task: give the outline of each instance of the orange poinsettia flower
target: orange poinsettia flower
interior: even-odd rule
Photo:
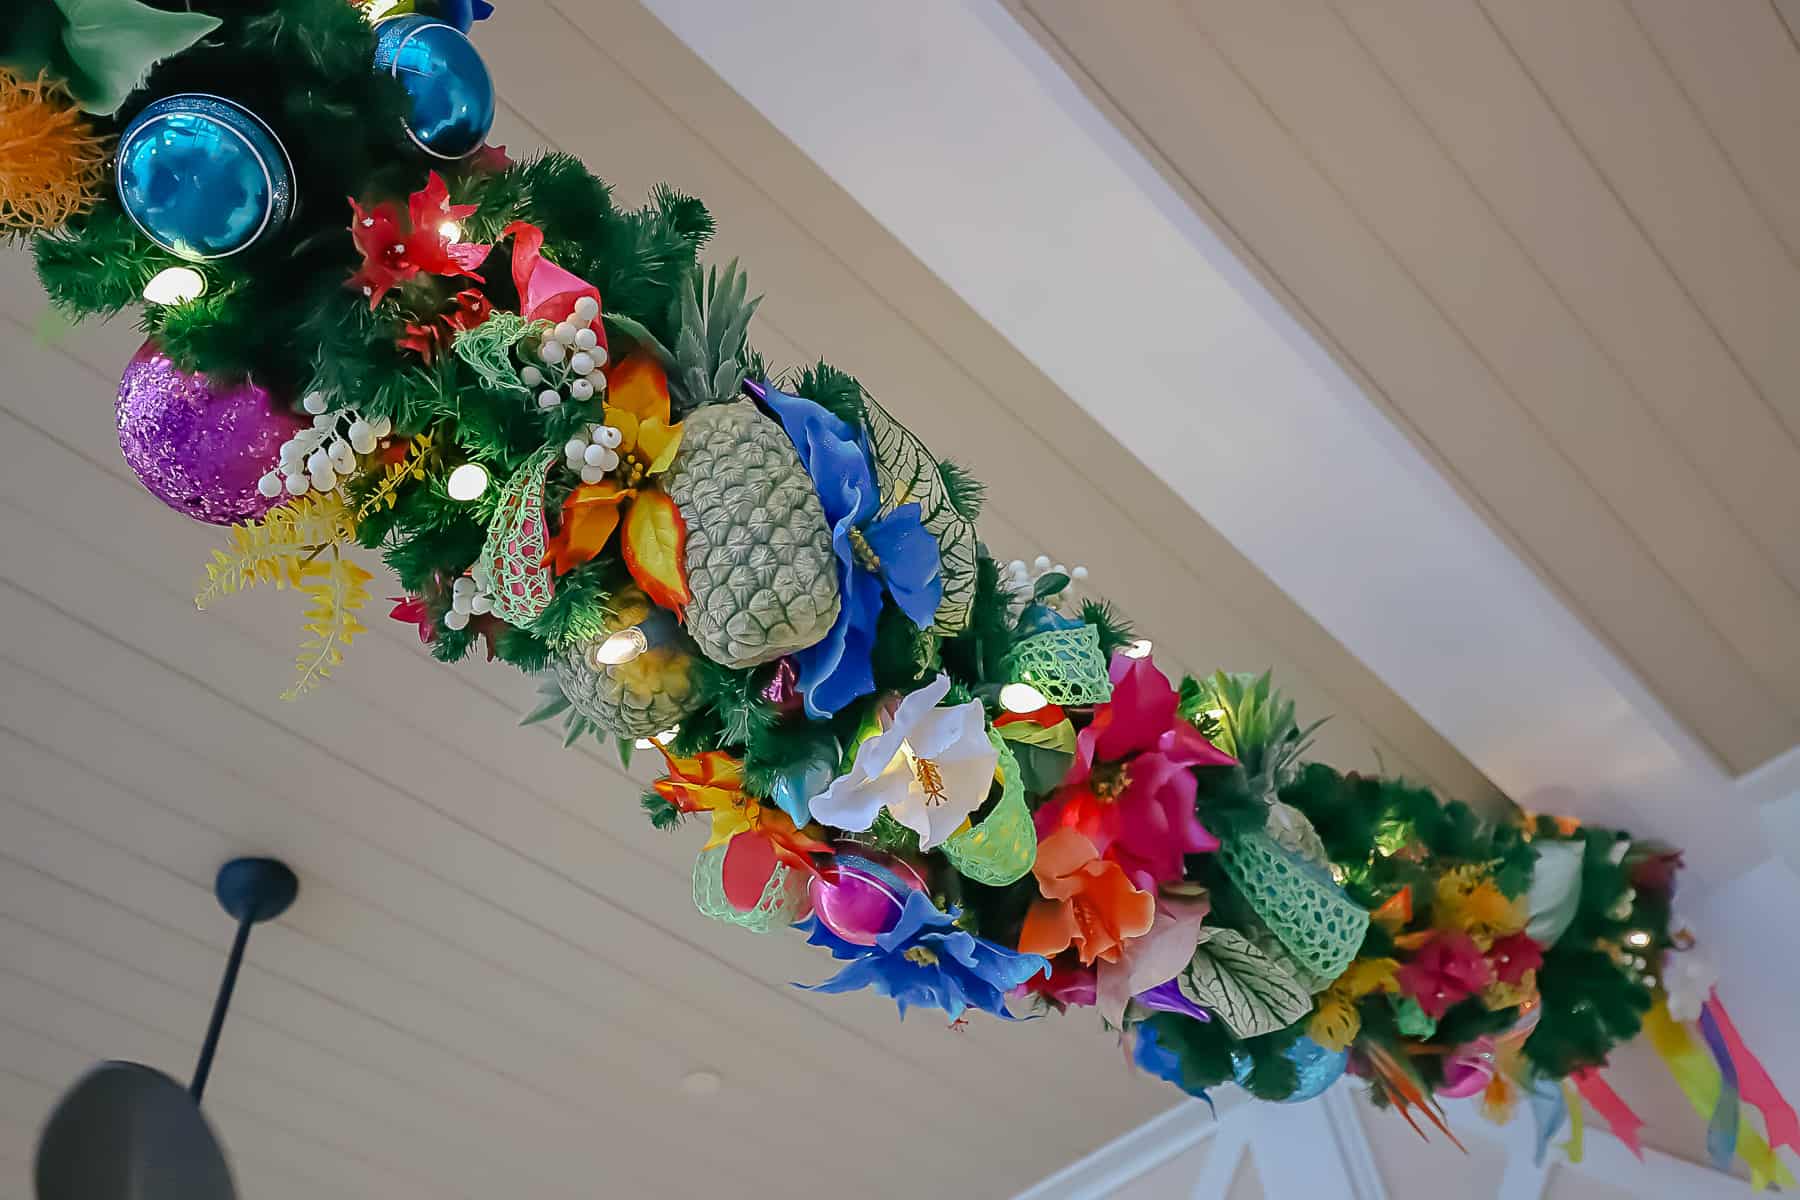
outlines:
[[[1155,921],[1155,895],[1136,888],[1118,863],[1101,858],[1093,843],[1077,829],[1063,827],[1041,841],[1034,869],[1042,898],[1032,903],[1020,935],[1019,951],[1052,957],[1073,945],[1083,965],[1099,960],[1118,962],[1125,939],[1146,935]]]
[[[622,548],[624,560],[634,579],[656,603],[679,612],[691,599],[683,564],[686,529],[677,507],[655,481],[673,462],[682,438],[682,425],[672,422],[666,374],[654,358],[640,350],[607,371],[608,386],[603,421],[621,434],[615,478],[576,488],[565,500],[561,530],[550,542],[544,562],[560,575],[600,554],[623,522]]]
[[[831,847],[812,832],[817,826],[797,827],[788,814],[747,794],[743,789],[743,763],[724,752],[710,751],[691,757],[676,757],[659,746],[668,767],[668,776],[654,784],[655,792],[684,813],[711,813],[711,833],[703,849],[727,844],[720,875],[728,901],[745,912],[756,907],[778,863],[816,875],[812,854],[831,853]]]

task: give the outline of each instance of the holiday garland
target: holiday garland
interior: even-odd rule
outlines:
[[[1631,1138],[1631,1116],[1596,1071],[1659,1008],[1706,1023],[1670,912],[1677,854],[1625,834],[1523,815],[1497,826],[1420,788],[1304,762],[1308,734],[1266,675],[1167,680],[1124,620],[1057,563],[996,562],[976,536],[982,488],[958,465],[935,457],[851,376],[825,362],[778,374],[747,343],[756,302],[742,270],[699,265],[713,222],[701,202],[664,188],[630,210],[574,158],[549,153],[516,163],[480,144],[482,74],[463,37],[488,6],[379,4],[388,21],[344,0],[184,4],[180,13],[106,0],[120,46],[102,54],[73,35],[73,0],[34,0],[13,44],[0,44],[0,111],[32,112],[13,162],[0,135],[0,222],[36,236],[37,270],[54,304],[76,317],[115,315],[172,280],[173,293],[139,310],[149,341],[120,390],[121,444],[148,487],[186,513],[237,525],[208,568],[203,602],[266,582],[311,596],[295,696],[327,676],[357,632],[367,577],[346,552],[377,549],[407,595],[395,610],[445,662],[479,651],[542,677],[545,703],[527,717],[662,759],[664,774],[642,803],[657,826],[706,825],[693,891],[701,912],[761,932],[794,926],[845,965],[820,990],[871,987],[959,1022],[971,1007],[1010,1020],[1009,995],[1047,1007],[1095,1005],[1141,1066],[1198,1096],[1230,1080],[1271,1101],[1310,1098],[1348,1069],[1407,1117],[1442,1124],[1434,1097],[1482,1095],[1494,1113],[1569,1085]],[[251,147],[250,216],[207,208],[209,173],[238,169],[180,131],[211,121]],[[1782,1178],[1766,1144],[1750,1129],[1731,1141],[1764,1180]],[[192,173],[170,181],[139,149],[148,135]],[[98,188],[94,147],[118,144],[117,187]],[[94,77],[81,62],[123,62],[129,83]],[[168,433],[176,418],[232,445]],[[407,74],[381,68],[425,45]]]

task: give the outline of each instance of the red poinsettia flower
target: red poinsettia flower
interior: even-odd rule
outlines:
[[[1072,1006],[1094,1006],[1097,995],[1097,976],[1094,966],[1082,966],[1076,953],[1069,952],[1052,959],[1050,972],[1035,974],[1013,991],[1016,996],[1035,995],[1041,997],[1061,1012]]]
[[[1151,661],[1120,655],[1111,662],[1112,698],[1097,709],[1091,723],[1078,734],[1075,760],[1060,790],[1035,816],[1040,840],[1060,828],[1078,829],[1106,858],[1121,865],[1137,888],[1148,891],[1183,874],[1183,855],[1217,849],[1219,842],[1200,822],[1196,812],[1197,781],[1190,768],[1200,765],[1229,765],[1235,761],[1179,716],[1177,691]]]
[[[437,353],[446,349],[451,345],[457,332],[477,327],[488,319],[492,312],[492,305],[485,295],[476,289],[465,289],[452,298],[450,309],[425,322],[409,322],[397,342],[403,348],[415,350],[428,363],[433,361]]]
[[[410,594],[403,597],[391,597],[396,603],[389,615],[392,619],[417,626],[421,642],[427,645],[432,644],[436,637],[437,625],[428,613],[424,597]]]
[[[1494,941],[1488,953],[1487,959],[1498,981],[1507,985],[1515,985],[1521,982],[1527,974],[1538,969],[1543,963],[1543,948],[1525,933],[1521,932]]]
[[[422,274],[479,278],[474,269],[486,259],[490,246],[455,241],[458,222],[477,212],[476,205],[451,205],[445,181],[433,170],[426,186],[409,197],[407,217],[403,220],[392,202],[382,202],[366,210],[352,197],[353,220],[351,230],[355,246],[363,256],[363,265],[348,283],[369,297],[372,310],[391,289]]]
[[[1435,1019],[1441,1018],[1450,1008],[1495,982],[1495,970],[1472,938],[1463,932],[1439,931],[1397,972],[1395,978],[1403,994],[1414,999],[1425,1013]]]

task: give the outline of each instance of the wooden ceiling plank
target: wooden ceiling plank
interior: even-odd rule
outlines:
[[[595,1122],[620,1122],[624,1102],[609,1112],[562,1108],[565,1119],[550,1122],[527,1105],[489,1104],[487,1093],[498,1090],[493,1077],[470,1072],[435,1080],[415,1072],[400,1053],[413,1035],[403,1029],[372,1030],[367,1021],[332,1019],[316,986],[338,984],[338,975],[319,971],[312,986],[261,965],[270,960],[285,964],[289,956],[278,947],[260,960],[246,963],[236,1000],[251,1026],[233,1042],[247,1042],[259,1052],[259,1065],[247,1066],[244,1078],[289,1096],[295,1104],[317,1104],[335,1091],[325,1076],[299,1092],[289,1083],[270,1084],[266,1062],[281,1054],[290,1063],[307,1054],[329,1056],[340,1073],[356,1061],[374,1066],[404,1085],[412,1103],[447,1088],[461,1114],[438,1113],[446,1128],[478,1129],[503,1121],[515,1126],[515,1145],[551,1156],[585,1148]],[[194,939],[193,915],[181,910],[205,907],[211,890],[147,876],[152,869],[11,799],[0,800],[0,827],[8,831],[6,883],[9,904],[44,913],[43,883],[24,870],[23,863],[64,885],[95,895],[102,887],[138,886],[144,917],[170,931]],[[189,1017],[186,1027],[198,1033],[208,998],[204,993],[178,1005],[172,994],[192,981],[165,980],[171,987],[161,990],[150,984],[124,993],[108,991],[106,997],[131,995],[130,1012],[114,1012],[120,1018],[146,1024],[155,1005],[161,1004],[164,1022],[179,1030],[183,1013]],[[20,954],[3,960],[19,970],[67,974],[83,966],[55,959],[24,935],[0,938]],[[382,1120],[370,1127],[339,1105],[324,1104],[341,1135],[361,1129],[384,1144],[406,1140],[381,1132]],[[302,1031],[311,1048],[272,1046],[263,1031],[276,1021]],[[147,954],[137,953],[122,965],[141,971],[154,964]],[[455,1163],[456,1155],[439,1151],[429,1161]],[[354,981],[343,980],[343,994],[355,999]],[[403,1170],[418,1157],[407,1156],[390,1165]],[[199,1045],[189,1033],[189,1057]],[[39,977],[41,984],[57,986],[56,980]],[[98,948],[76,942],[97,955]]]
[[[1621,528],[1584,481],[1512,404],[1447,321],[1174,1],[1145,0],[1123,24],[1072,0],[1035,0],[1030,7],[1071,65],[1134,130],[1154,162],[1286,299],[1492,525],[1617,651],[1723,760],[1742,770],[1779,752],[1795,741],[1796,725],[1696,615],[1690,602]]]
[[[79,829],[111,847],[180,874],[145,848],[182,838],[201,847],[198,852],[212,865],[242,848],[216,836],[196,838],[194,824],[140,801],[135,807],[121,792],[7,733],[0,740],[19,772],[4,789],[47,819]],[[357,1076],[364,1061],[340,1058],[331,1040],[306,1043],[265,1022],[269,1006],[253,1006],[241,1021],[249,1031],[234,1034],[233,1047],[267,1071],[279,1073],[286,1065],[301,1064],[313,1078],[308,1090],[317,1095],[341,1091],[354,1104],[384,1097],[373,1115],[392,1114],[418,1126],[414,1133],[442,1137],[442,1128],[452,1128],[442,1112],[420,1113],[408,1099],[425,1090],[413,1084],[396,1088],[387,1078],[333,1081],[341,1071]],[[307,903],[292,911],[281,925],[284,937],[260,938],[263,964],[279,964],[262,976],[261,989],[290,985],[337,994],[390,1023],[403,1022],[412,1030],[426,1023],[421,1017],[460,993],[454,981],[443,984],[434,1002],[428,994],[385,1005],[369,981],[371,964],[359,961],[354,972],[297,936],[291,917],[315,906],[314,887],[309,877]],[[563,1046],[567,1069],[533,1068],[532,1081],[553,1081],[570,1074],[561,1099],[611,1128],[623,1127],[638,1146],[664,1142],[672,1154],[680,1143],[675,1131],[687,1113],[668,1103],[674,1092],[667,1070],[650,1087],[632,1086],[627,1104],[619,1092],[594,1089],[594,1079],[620,1080],[604,1063]],[[517,1016],[503,1010],[483,1014],[465,1037],[502,1054],[518,1047]],[[203,1013],[210,996],[208,975],[197,979],[171,978],[167,982],[190,993],[187,1010]],[[588,1125],[580,1123],[562,1143],[524,1137],[536,1150],[527,1167],[557,1148],[583,1145]],[[93,831],[70,815],[84,804],[112,812],[109,828]],[[474,1129],[513,1110],[503,1108],[462,1114]],[[432,1153],[440,1159],[471,1151],[471,1143],[456,1140]],[[210,865],[189,886],[210,895]],[[490,1156],[481,1153],[466,1168],[478,1176]],[[528,1051],[512,1064],[516,1071],[532,1064]],[[718,1140],[723,1147],[738,1142],[728,1130]],[[55,777],[60,762],[63,773],[78,779],[60,783]],[[131,848],[113,841],[129,829]],[[555,1189],[555,1177],[544,1177],[537,1186]],[[167,828],[175,820],[188,825],[186,831]],[[312,1061],[316,1056],[330,1060],[330,1066]]]
[[[1793,585],[1800,585],[1800,543],[1790,533],[1800,522],[1800,449],[1670,269],[1519,63],[1475,6],[1414,0],[1382,0],[1378,3],[1340,5],[1341,16],[1474,185],[1600,346],[1659,420],[1665,432]],[[1754,5],[1732,5],[1718,11],[1741,19]]]
[[[1746,670],[1800,719],[1800,596],[1746,532],[1575,316],[1471,181],[1324,0],[1274,0],[1256,6],[1191,5],[1191,9],[1239,73],[1417,285],[1447,317],[1512,403],[1524,410],[1555,454],[1586,479],[1621,523],[1682,591]],[[1800,444],[1791,443],[1782,505],[1770,505],[1767,497],[1744,497],[1747,510],[1775,510],[1771,539],[1800,552],[1791,531],[1800,526]],[[1505,105],[1485,105],[1490,124],[1512,119]],[[1539,187],[1555,188],[1553,172],[1536,177]]]
[[[13,971],[7,964],[0,969],[0,1064],[49,1084],[59,1076],[71,1083],[98,1061],[114,1058],[141,1062],[180,1077],[185,1049],[171,1040],[74,997],[45,987]],[[266,1149],[271,1165],[333,1195],[406,1197],[410,1200],[432,1200],[433,1193],[419,1189],[414,1183],[284,1127],[282,1114],[267,1115],[244,1106],[242,1097],[215,1099],[208,1088],[207,1113],[226,1147],[243,1146],[260,1157]]]
[[[1800,102],[1800,51],[1774,3],[1696,5],[1678,0],[1629,0],[1632,11],[1762,213],[1786,245],[1790,258],[1800,259]]]
[[[1571,5],[1551,0],[1512,0],[1506,4],[1483,3],[1483,10],[1587,153],[1682,280],[1796,438],[1800,438],[1800,341],[1792,337],[1787,317],[1800,309],[1800,269],[1748,193],[1646,34],[1621,0]]]

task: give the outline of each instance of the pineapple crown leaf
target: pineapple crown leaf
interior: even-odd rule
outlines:
[[[1302,729],[1296,722],[1294,703],[1273,686],[1271,673],[1256,674],[1219,672],[1204,680],[1185,680],[1182,689],[1182,714],[1190,720],[1205,716],[1217,723],[1216,744],[1240,761],[1248,777],[1270,795],[1292,781],[1302,755],[1310,748],[1312,735],[1324,722],[1319,720]]]
[[[556,676],[551,672],[540,673],[538,681],[538,703],[520,718],[518,724],[522,726],[540,723],[565,712],[570,708],[570,702],[564,693]]]
[[[690,286],[682,290],[674,356],[675,373],[669,382],[684,410],[735,398],[748,371],[750,355],[747,343],[747,327],[762,299],[747,297],[748,280],[734,259],[722,271],[716,267],[690,273]]]

